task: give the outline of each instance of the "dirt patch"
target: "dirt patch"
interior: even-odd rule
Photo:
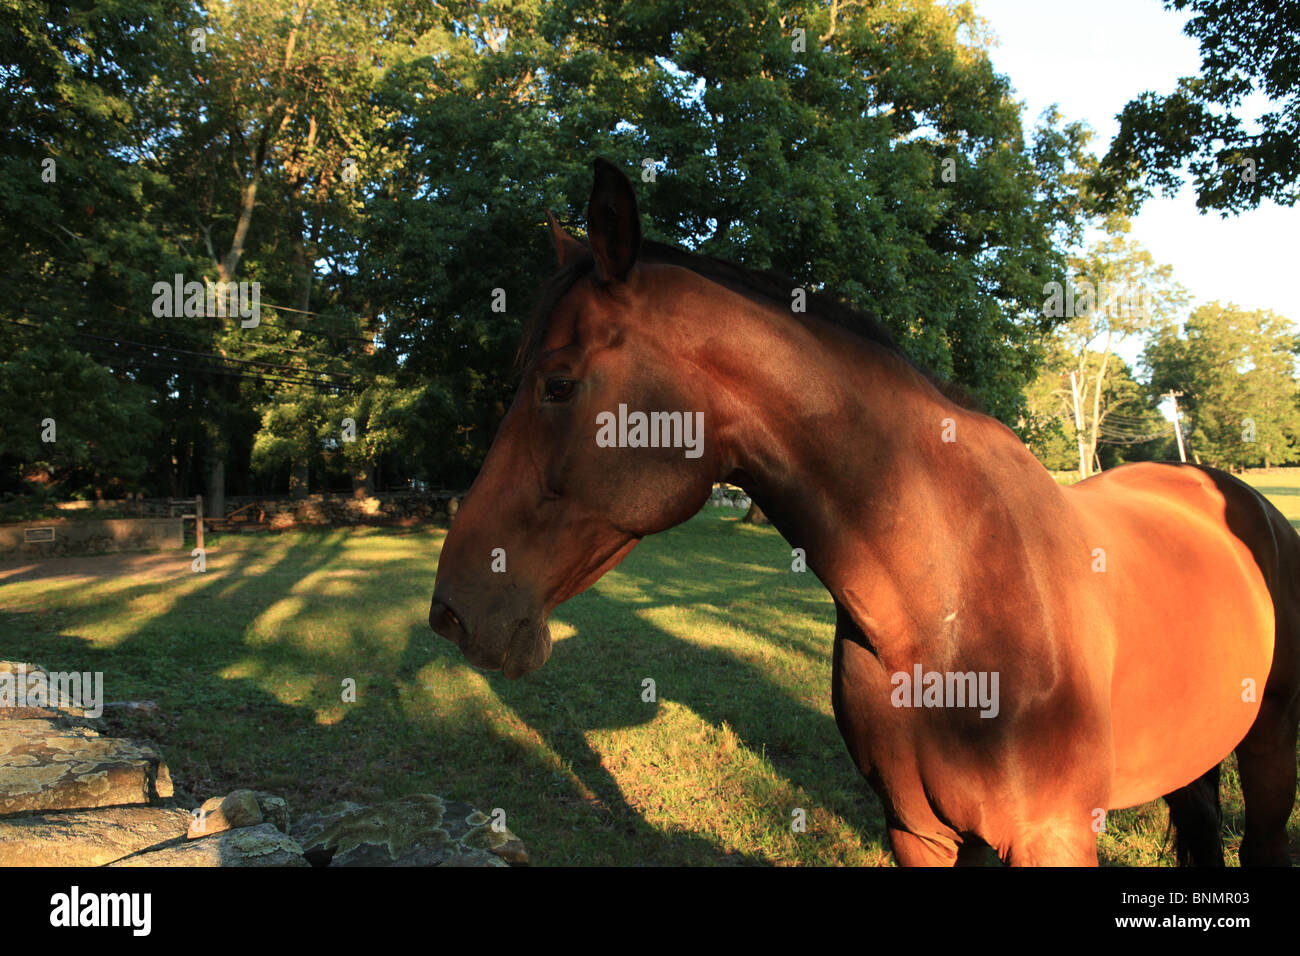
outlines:
[[[181,572],[189,572],[191,559],[188,552],[151,552],[139,554],[113,554],[92,556],[60,558],[0,565],[0,583],[15,583],[25,581],[59,578],[90,579],[127,576],[138,577],[174,577]]]

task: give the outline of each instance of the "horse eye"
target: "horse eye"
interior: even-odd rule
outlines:
[[[572,380],[560,378],[555,378],[547,381],[545,388],[544,399],[548,402],[563,402],[572,397],[576,383]]]

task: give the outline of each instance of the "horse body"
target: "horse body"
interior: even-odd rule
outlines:
[[[639,539],[697,514],[719,479],[742,485],[830,591],[837,609],[832,691],[835,717],[851,756],[882,801],[896,858],[903,864],[951,864],[990,844],[1010,864],[1096,863],[1096,832],[1107,810],[1166,796],[1179,827],[1195,827],[1199,853],[1212,858],[1219,837],[1196,784],[1236,746],[1247,804],[1243,862],[1287,862],[1285,825],[1295,793],[1295,735],[1300,706],[1300,538],[1261,496],[1225,474],[1188,466],[1128,465],[1068,489],[1059,486],[1007,427],[953,401],[891,347],[808,315],[791,314],[776,293],[758,294],[722,269],[701,276],[666,248],[641,244],[632,188],[616,169],[598,166],[589,219],[590,251],[551,223],[564,278],[547,300],[518,394],[444,544],[429,620],[434,629],[458,644],[471,662],[517,677],[543,664],[550,649],[546,615],[618,563]],[[619,407],[703,412],[708,438],[698,459],[670,447],[597,448],[595,417]],[[954,699],[900,693],[909,679],[932,674],[953,682]],[[998,692],[993,707],[972,706],[959,693],[983,679]],[[485,573],[495,548],[509,552],[509,574]]]
[[[1216,764],[1242,740],[1257,717],[1274,652],[1274,599],[1262,567],[1246,540],[1272,540],[1264,504],[1253,491],[1223,475],[1190,466],[1135,464],[1107,473],[1067,491],[1088,519],[1092,539],[1106,546],[1106,572],[1095,575],[1115,623],[1111,710],[1116,762],[1109,806],[1117,809],[1149,801],[1190,782]],[[1224,520],[1231,511],[1238,519]]]

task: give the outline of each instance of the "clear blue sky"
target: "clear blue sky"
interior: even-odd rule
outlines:
[[[1200,63],[1198,42],[1181,32],[1188,15],[1167,10],[1156,0],[975,0],[976,8],[999,40],[990,54],[996,70],[1008,76],[1025,108],[1026,129],[1031,128],[1044,108],[1056,102],[1066,120],[1085,120],[1098,134],[1092,146],[1100,156],[1118,129],[1115,117],[1127,101],[1143,91],[1170,92],[1179,77],[1198,74]],[[1270,308],[1294,321],[1300,320],[1300,302],[1296,301],[1294,278],[1300,267],[1300,206],[1287,209],[1271,204],[1233,218],[1198,214],[1190,184],[1172,199],[1149,199],[1135,219],[1130,237],[1143,244],[1159,263],[1172,265],[1175,278],[1190,290],[1195,304],[1217,299],[1251,309]]]

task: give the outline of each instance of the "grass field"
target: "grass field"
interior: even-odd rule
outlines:
[[[1300,528],[1300,468],[1250,471],[1241,476],[1265,495],[1291,522],[1293,526]]]
[[[157,715],[110,712],[113,730],[152,738],[162,746],[177,785],[200,799],[242,786],[276,791],[299,813],[341,799],[369,802],[416,792],[438,792],[489,809],[501,807],[538,864],[890,864],[879,805],[853,767],[833,721],[829,694],[833,607],[813,575],[790,572],[789,548],[774,530],[741,525],[735,511],[709,509],[685,525],[642,542],[616,571],[554,614],[555,653],[544,669],[516,683],[475,671],[425,623],[443,530],[339,529],[225,539],[209,553],[206,573],[192,573],[185,555],[131,559],[109,556],[68,563],[66,573],[29,581],[0,565],[0,657],[36,661],[59,670],[103,670],[108,700],[157,700]],[[1112,813],[1098,843],[1104,863],[1126,865],[1169,865],[1163,803]],[[1224,812],[1230,863],[1235,863],[1241,828],[1240,790],[1231,759],[1225,766]],[[1251,476],[1299,524],[1300,476]],[[356,703],[342,701],[343,683],[356,680]],[[657,701],[643,701],[644,679],[654,679]],[[791,828],[796,809],[806,810],[806,832]],[[1292,817],[1292,846],[1300,846],[1300,813]]]

